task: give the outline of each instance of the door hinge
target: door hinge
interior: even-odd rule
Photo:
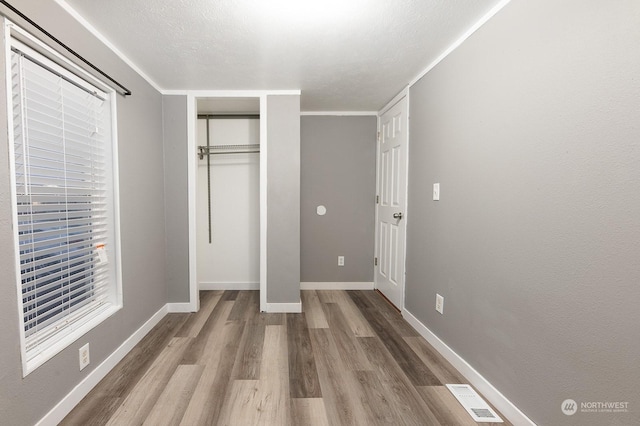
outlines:
[[[379,204],[379,195],[376,195],[376,204]]]
[[[378,130],[377,135],[377,141],[380,141],[380,133]]]
[[[378,259],[376,256],[374,259],[374,265],[377,266],[378,264]]]

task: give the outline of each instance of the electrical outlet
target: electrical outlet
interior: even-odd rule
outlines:
[[[345,257],[343,256],[338,256],[338,266],[344,266],[345,264]]]
[[[443,310],[444,300],[443,296],[436,294],[436,310],[441,314],[443,314]]]
[[[87,343],[79,349],[79,362],[80,370],[82,370],[87,366],[88,366],[90,362],[90,358],[89,343]]]

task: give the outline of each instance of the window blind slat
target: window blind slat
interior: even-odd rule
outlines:
[[[35,127],[30,130],[29,135],[30,141],[29,148],[44,151],[48,153],[54,152],[71,157],[77,157],[79,161],[86,161],[87,156],[92,155],[97,159],[103,158],[104,152],[103,144],[98,138],[84,143],[78,143],[72,138],[62,139],[64,135],[62,129],[49,128],[43,127]],[[63,153],[63,140],[66,144],[66,148]],[[18,163],[23,163],[17,159]]]
[[[82,322],[82,320],[102,309],[106,307],[106,298],[103,291],[97,293],[96,299],[93,303],[89,300],[86,304],[81,304],[73,313],[60,316],[59,318],[54,318],[40,325],[37,329],[37,333],[33,332],[26,337],[25,345],[27,349],[27,358],[31,359],[38,354],[38,348],[44,346],[45,348],[48,340],[53,339],[57,336],[62,336],[67,333],[77,324]],[[50,324],[56,322],[59,324]]]
[[[50,112],[59,111],[61,106],[60,95],[58,92],[48,89],[46,84],[44,84],[31,78],[27,75],[25,75],[25,80],[29,82],[23,89],[24,102],[28,108],[38,108]]]
[[[32,185],[37,186],[56,185],[60,187],[68,187],[80,189],[80,188],[87,189],[93,189],[95,185],[94,186],[93,182],[86,181],[65,179],[64,176],[42,176],[35,174],[37,175],[31,175],[28,182]]]
[[[96,167],[92,164],[104,164],[101,148],[91,146],[86,144],[75,146],[68,140],[65,146],[59,146],[45,141],[41,141],[37,144],[29,144],[28,160],[20,158],[16,158],[16,164],[27,167],[34,164],[45,165],[52,167],[61,167],[64,169],[75,166],[81,166],[89,168]]]
[[[37,188],[40,185],[44,186],[47,185],[57,185],[59,189],[58,193],[65,195],[65,187],[72,185],[76,188],[92,188],[100,186],[96,181],[96,174],[77,173],[69,170],[57,170],[43,169],[39,167],[31,167],[30,170],[29,183]]]
[[[25,282],[23,285],[23,296],[25,295],[24,290],[26,288],[26,284],[34,280],[38,275],[51,273],[52,271],[56,271],[63,267],[62,261],[66,260],[62,257],[54,261],[51,261],[49,265],[43,266],[36,268],[31,267],[31,265],[27,268],[22,270],[22,275]],[[72,263],[79,262],[89,265],[98,261],[96,253],[92,250],[81,254],[74,259]]]
[[[53,306],[61,305],[62,301],[68,299],[68,295],[76,291],[82,291],[84,295],[90,293],[86,290],[94,287],[96,276],[88,272],[80,272],[76,270],[68,276],[58,277],[57,286],[55,282],[49,282],[45,281],[41,284],[36,283],[34,286],[42,286],[34,290],[33,286],[26,289],[25,294],[23,294],[23,310],[26,316],[35,311],[41,311]]]
[[[36,194],[32,195],[18,195],[18,203],[25,207],[29,206],[31,202],[39,203],[38,206],[49,207],[49,211],[59,211],[59,207],[68,204],[78,207],[75,210],[86,208],[92,208],[99,207],[105,204],[105,197],[97,194],[93,196],[82,194],[77,195],[75,194],[60,195],[56,194]],[[92,201],[97,197],[98,201]]]
[[[27,345],[42,344],[41,334],[54,334],[63,332],[65,328],[70,326],[77,321],[74,314],[77,310],[84,308],[89,310],[83,316],[98,308],[106,302],[107,298],[104,290],[96,290],[91,296],[84,299],[76,299],[72,303],[68,303],[60,305],[45,318],[41,317],[38,322],[34,322],[32,317],[24,322],[28,324],[26,335]]]
[[[106,207],[102,204],[92,210],[84,209],[81,210],[65,211],[49,208],[43,211],[35,211],[35,207],[44,207],[42,206],[35,206],[31,214],[31,206],[20,206],[23,212],[18,214],[18,228],[19,232],[30,232],[31,227],[46,226],[47,223],[54,227],[61,221],[71,220],[76,224],[83,222],[99,224],[100,223],[105,223],[107,214]]]
[[[49,204],[27,205],[20,205],[18,215],[20,232],[29,232],[31,226],[44,226],[50,221],[52,226],[61,220],[72,220],[77,223],[84,219],[87,223],[103,223],[106,218],[106,213],[107,207],[104,202],[98,201],[94,203],[80,203],[72,204],[73,209],[69,208],[63,211],[64,204]]]
[[[91,234],[87,235],[78,235],[71,239],[69,244],[65,245],[66,250],[76,250],[82,247],[88,243],[82,240],[90,240]],[[46,255],[55,254],[60,251],[61,251],[61,247],[48,248],[50,249],[44,248],[39,250],[37,255],[41,257]],[[28,251],[28,246],[23,249]],[[20,250],[23,250],[22,246]],[[41,247],[46,247],[44,246],[38,246]]]
[[[25,242],[19,246],[21,251],[20,256],[22,269],[26,271],[30,267],[35,269],[67,257],[77,257],[92,249],[96,245],[101,244],[101,237],[106,237],[106,232],[104,228],[93,234],[81,234],[66,238],[54,238],[41,242]],[[50,250],[49,255],[42,253]]]
[[[34,324],[37,320],[37,316],[44,312],[57,308],[66,303],[71,303],[75,298],[83,296],[92,297],[92,292],[94,285],[100,281],[95,281],[95,277],[90,274],[83,275],[76,273],[75,275],[64,279],[64,282],[59,288],[52,290],[48,293],[39,294],[34,298],[23,303],[25,316],[29,316],[31,312],[35,311],[37,315],[34,319],[29,320],[25,326]]]
[[[67,241],[69,234],[79,238],[86,235],[86,238],[91,238],[93,234],[94,224],[86,224],[70,226],[66,221],[63,226],[52,228],[39,229],[32,232],[26,232],[19,235],[19,240],[20,244],[31,245],[44,241]]]
[[[92,196],[104,193],[106,186],[104,185],[98,185],[94,188],[88,188],[84,189],[78,188],[65,188],[66,194],[77,195],[81,195]],[[60,193],[60,189],[56,187],[48,185],[40,185],[42,186],[31,185],[29,189],[30,189],[29,194],[33,197],[41,195],[56,195]],[[26,196],[22,192],[21,196]]]
[[[35,231],[39,229],[54,228],[60,226],[61,222],[66,222],[70,226],[78,226],[83,224],[104,223],[105,215],[96,210],[90,211],[84,210],[67,212],[56,209],[52,209],[46,213],[28,214],[22,215],[21,219],[25,219],[18,223],[20,233],[31,232],[31,227]]]
[[[72,171],[76,173],[89,174],[95,173],[97,171],[103,172],[105,164],[92,158],[88,164],[86,160],[81,162],[82,161],[72,162],[73,159],[68,157],[66,159],[63,155],[53,152],[49,152],[43,155],[36,149],[31,148],[29,167],[37,167],[43,170],[56,170],[64,167],[67,171]]]
[[[29,263],[35,268],[42,266],[47,264],[56,258],[60,258],[66,255],[79,255],[94,247],[100,236],[104,237],[106,232],[96,231],[96,239],[91,235],[82,235],[74,236],[69,238],[69,244],[66,239],[61,239],[43,242],[24,244],[20,247],[21,252],[20,255],[21,262],[25,265]]]
[[[92,267],[92,264],[98,261],[97,254],[94,250],[89,250],[81,253],[77,253],[71,257],[62,255],[56,259],[50,259],[48,263],[35,267],[31,264],[24,264],[24,268],[21,268],[24,278],[23,288],[26,288],[27,285],[38,276],[50,273],[66,266],[65,262],[69,259],[71,260],[70,264],[73,265],[79,262],[81,262],[88,267]]]
[[[28,323],[29,327],[26,333],[27,346],[42,345],[46,339],[50,338],[54,335],[60,333],[64,333],[65,329],[72,326],[81,319],[95,310],[100,308],[108,300],[105,293],[105,290],[97,289],[90,298],[82,300],[76,300],[73,305],[61,305],[61,309],[57,309],[45,318],[41,317],[39,322],[33,322],[31,318]],[[79,316],[75,313],[81,310],[85,310]]]
[[[47,295],[39,296],[33,299],[23,302],[25,309],[23,313],[25,320],[25,327],[31,328],[41,324],[55,313],[51,313],[45,317],[41,316],[43,312],[50,312],[53,310],[64,309],[70,307],[80,299],[87,298],[92,298],[96,296],[96,292],[100,291],[101,283],[105,278],[96,277],[92,283],[94,284],[89,286],[81,284],[77,285],[66,285],[58,291]]]
[[[42,132],[34,132],[30,134],[31,143],[29,144],[30,156],[74,162],[77,164],[87,164],[87,156],[92,161],[104,161],[105,148],[100,140],[91,141],[91,144],[87,143],[77,147],[73,145],[71,141],[68,142],[63,153],[61,144],[54,141],[50,141],[44,138],[51,136]],[[16,158],[16,162],[20,164],[24,164],[23,158]]]
[[[66,285],[66,281],[78,277],[83,276],[83,274],[92,274],[93,269],[86,266],[70,263],[70,265],[62,264],[58,264],[58,269],[53,271],[48,275],[33,279],[23,285],[23,290],[22,297],[24,301],[31,300],[39,296],[59,291],[61,285]],[[93,262],[97,266],[98,262],[97,257]],[[93,277],[97,276],[97,273],[92,275]]]
[[[92,278],[91,285],[84,283],[65,285],[56,291],[34,297],[23,302],[24,310],[23,312],[25,324],[25,328],[31,328],[41,324],[55,314],[55,311],[62,310],[73,305],[73,302],[83,298],[93,298],[103,285],[106,277],[97,276]],[[42,313],[48,313],[45,318]]]

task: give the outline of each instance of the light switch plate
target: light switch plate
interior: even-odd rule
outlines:
[[[440,200],[440,184],[438,183],[434,183],[433,186],[433,200],[436,201]]]

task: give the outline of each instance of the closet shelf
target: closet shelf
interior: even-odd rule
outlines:
[[[260,144],[247,144],[245,145],[218,145],[202,146],[198,146],[198,155],[200,160],[204,159],[204,155],[230,154],[245,153],[260,153]]]

